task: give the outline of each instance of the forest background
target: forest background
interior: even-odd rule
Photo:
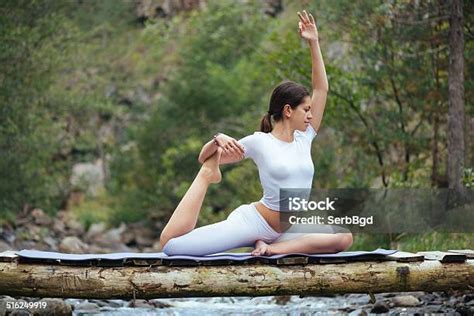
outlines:
[[[272,88],[286,78],[311,87],[311,64],[309,46],[299,38],[296,12],[305,9],[315,15],[330,88],[323,125],[313,145],[313,158],[316,170],[313,188],[444,188],[448,186],[449,52],[450,1],[431,0],[423,1],[348,1],[271,1],[146,1],[66,1],[42,0],[38,1],[2,1],[0,11],[0,224],[13,226],[19,213],[38,208],[53,216],[61,209],[72,213],[87,227],[101,220],[111,226],[139,221],[152,222],[158,234],[192,181],[200,166],[197,159],[201,146],[219,131],[239,139],[257,130],[261,116],[266,112]],[[258,200],[262,193],[255,165],[249,160],[223,167],[223,181],[209,190],[197,225],[203,225],[223,220],[236,206]],[[464,4],[464,144],[462,185],[469,189],[474,186],[473,121],[473,4],[467,0]],[[473,234],[426,233],[422,234],[357,234],[352,250],[394,246],[408,251],[422,249],[473,248]]]

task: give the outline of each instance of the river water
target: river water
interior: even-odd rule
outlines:
[[[188,315],[197,316],[220,315],[367,315],[371,313],[380,312],[389,315],[438,314],[465,315],[474,312],[473,293],[464,293],[451,296],[441,293],[432,293],[417,292],[413,293],[398,293],[376,294],[376,304],[371,304],[369,294],[351,294],[329,297],[270,296],[262,297],[229,297],[156,299],[147,301],[141,300],[135,301],[136,307],[128,307],[133,303],[129,301],[115,300],[102,301],[94,300],[89,301],[70,299],[65,302],[75,307],[73,315],[114,315],[118,316],[133,315]]]

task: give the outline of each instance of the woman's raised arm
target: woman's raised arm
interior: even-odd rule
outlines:
[[[297,13],[300,19],[299,26],[299,33],[302,38],[308,41],[310,47],[312,60],[312,86],[311,109],[311,113],[313,117],[311,124],[315,131],[319,130],[323,116],[329,87],[324,64],[319,44],[318,32],[314,18],[304,10],[302,15],[300,12]]]

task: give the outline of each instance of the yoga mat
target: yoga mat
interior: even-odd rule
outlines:
[[[294,253],[265,256],[252,256],[249,252],[241,253],[218,253],[210,255],[202,256],[179,255],[169,256],[162,252],[156,253],[133,253],[127,252],[103,254],[71,254],[55,252],[51,252],[32,250],[22,250],[15,253],[21,258],[52,260],[80,261],[91,260],[115,260],[138,259],[155,260],[153,259],[174,260],[211,261],[218,260],[243,261],[253,258],[280,259],[286,257],[301,256],[313,258],[336,258],[340,259],[349,258],[354,258],[369,255],[372,257],[382,257],[394,254],[398,250],[388,250],[380,248],[372,251],[350,251],[331,254],[320,254]]]

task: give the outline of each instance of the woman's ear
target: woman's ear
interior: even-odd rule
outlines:
[[[289,104],[285,104],[283,108],[283,113],[286,118],[287,118],[291,117],[292,109],[290,105]]]

